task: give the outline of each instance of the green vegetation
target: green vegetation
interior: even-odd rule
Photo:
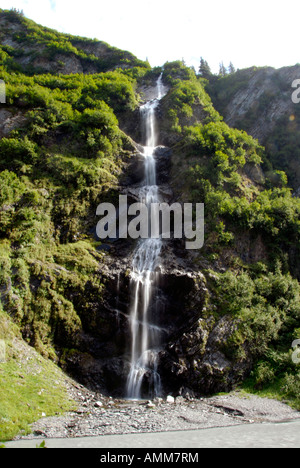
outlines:
[[[174,119],[168,120],[168,130],[180,136],[173,145],[172,185],[177,196],[187,202],[205,202],[205,245],[198,255],[199,265],[214,267],[208,285],[210,299],[206,307],[206,314],[231,318],[236,330],[221,350],[230,361],[241,362],[245,359],[253,361],[253,373],[245,385],[254,392],[271,392],[272,396],[288,401],[300,409],[300,376],[298,366],[291,361],[291,344],[299,335],[300,303],[300,292],[298,279],[300,274],[299,256],[300,234],[300,201],[287,186],[288,180],[286,174],[279,170],[264,175],[260,168],[266,161],[266,153],[259,143],[244,131],[228,127],[213,108],[203,86],[207,86],[203,80],[195,77],[190,69],[185,69],[181,62],[167,65],[168,81],[173,86],[165,100],[164,107]],[[225,93],[235,91],[226,87],[227,80],[236,80],[238,88],[244,85],[244,75],[237,73],[222,79]],[[219,274],[219,269],[227,271]]]
[[[146,69],[131,69],[132,73],[120,69],[110,72],[93,75],[84,75],[80,74],[52,76],[43,74],[30,77],[21,73],[9,74],[4,63],[0,75],[7,85],[7,104],[12,116],[23,114],[19,123],[7,137],[3,137],[0,142],[1,159],[0,170],[12,172],[27,191],[37,198],[35,205],[43,204],[43,209],[49,203],[47,214],[52,207],[54,214],[60,217],[66,239],[73,239],[78,229],[78,224],[84,223],[89,207],[101,193],[118,183],[124,161],[132,147],[130,140],[120,129],[116,114],[120,116],[135,109],[138,103],[135,91],[136,81],[135,75],[140,77]],[[13,215],[17,216],[15,205],[5,212],[6,224],[9,231],[8,219]],[[26,201],[26,216],[34,217],[34,208]],[[72,210],[74,219],[69,219],[70,225],[65,227],[65,220]],[[55,198],[55,206],[50,206]],[[60,223],[56,220],[56,226]],[[25,198],[29,196],[26,192]]]
[[[60,414],[75,408],[68,399],[64,388],[61,382],[54,383],[52,379],[54,371],[54,365],[49,361],[40,364],[36,374],[30,367],[26,373],[24,373],[25,365],[20,369],[20,365],[16,358],[12,358],[8,363],[0,364],[0,380],[1,384],[0,391],[1,408],[0,409],[0,439],[3,441],[10,440],[19,433],[27,434],[30,433],[29,424],[39,419],[44,415],[51,416]]]
[[[274,170],[272,178],[266,178],[260,168],[265,158],[264,148],[244,131],[230,128],[213,108],[211,102],[204,89],[202,79],[197,79],[190,68],[183,73],[184,66],[179,62],[168,65],[167,80],[174,85],[165,100],[164,106],[176,117],[175,124],[168,120],[169,130],[181,134],[174,147],[173,168],[173,186],[179,196],[183,196],[185,201],[204,202],[206,213],[206,248],[208,252],[215,253],[222,250],[222,246],[235,245],[246,230],[253,238],[262,236],[269,251],[268,259],[274,266],[277,260],[286,262],[287,255],[289,267],[295,274],[299,267],[295,257],[295,251],[299,252],[299,228],[300,200],[294,198],[290,189],[286,187],[287,183],[286,173]],[[187,115],[189,115],[189,125],[185,125]],[[183,81],[178,81],[176,71]]]
[[[0,34],[11,34],[11,24],[19,25],[21,29],[15,28],[13,40],[24,48],[1,47],[0,78],[6,82],[7,103],[4,109],[14,124],[0,140],[0,300],[1,313],[0,330],[7,344],[7,361],[0,364],[0,440],[8,440],[21,431],[27,432],[30,424],[44,413],[48,416],[70,409],[70,404],[60,377],[55,384],[56,366],[35,354],[29,364],[21,359],[16,345],[21,336],[43,356],[58,364],[61,351],[76,348],[83,321],[90,310],[90,303],[101,303],[103,292],[101,265],[105,261],[104,254],[99,252],[93,236],[96,206],[117,186],[124,166],[133,148],[131,141],[119,128],[118,118],[136,109],[139,98],[136,93],[137,82],[150,68],[130,55],[101,43],[60,34],[37,25],[16,12],[0,12],[0,20],[4,27]],[[92,63],[101,73],[64,75],[37,70],[32,65],[40,53],[48,61],[62,55],[79,57],[82,64]],[[104,49],[105,59],[93,57],[84,52],[84,47],[94,46]],[[27,56],[29,65],[23,68],[16,59]],[[39,52],[32,53],[37,43]]]
[[[178,62],[167,63],[164,68],[164,81],[171,86],[171,90],[162,102],[162,106],[165,118],[162,124],[162,131],[167,131],[171,135],[174,133],[177,138],[181,138],[185,127],[193,122],[200,121],[204,122],[213,120],[217,121],[222,119],[213,107],[210,99],[203,86],[203,80],[197,78],[193,70],[183,65],[179,60]]]
[[[300,410],[300,382],[299,365],[293,363],[291,343],[300,337],[299,321],[300,317],[300,283],[289,274],[283,274],[281,265],[277,264],[275,271],[269,271],[265,264],[259,263],[251,266],[245,266],[237,271],[230,271],[220,274],[213,273],[209,275],[209,286],[212,293],[206,313],[218,317],[226,316],[231,318],[234,331],[223,346],[222,351],[228,359],[232,359],[241,363],[251,357],[254,363],[253,369],[250,377],[240,386],[247,391],[287,401],[296,408]]]
[[[27,18],[21,13],[15,10],[4,10],[0,9],[0,19],[2,24],[0,36],[3,40],[7,34],[11,35],[16,47],[0,45],[0,54],[1,60],[9,72],[21,72],[32,75],[40,73],[49,72],[54,74],[64,71],[65,67],[65,61],[71,58],[75,58],[77,67],[81,68],[83,72],[94,73],[104,72],[119,67],[127,68],[140,67],[148,67],[148,64],[136,58],[133,54],[113,47],[104,42],[60,33],[54,30],[39,25]],[[50,60],[52,66],[49,67]],[[44,64],[48,62],[48,66]]]

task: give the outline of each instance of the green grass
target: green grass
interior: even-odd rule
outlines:
[[[291,375],[293,374],[286,374],[285,376],[276,379],[272,382],[261,389],[257,389],[255,386],[255,380],[251,377],[242,383],[241,390],[249,394],[253,394],[263,398],[275,399],[280,401],[299,411],[300,411],[300,374]]]
[[[0,441],[4,442],[13,439],[18,433],[26,434],[30,433],[30,424],[46,415],[47,417],[57,415],[76,408],[73,401],[69,398],[65,384],[65,378],[61,371],[51,362],[41,357],[37,353],[18,338],[14,338],[9,341],[5,341],[6,345],[6,362],[0,363]]]

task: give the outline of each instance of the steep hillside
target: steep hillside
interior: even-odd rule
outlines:
[[[186,288],[185,314],[193,317],[183,333],[175,333],[170,340],[162,357],[166,380],[172,387],[189,385],[201,392],[227,390],[237,381],[252,373],[254,385],[258,388],[280,382],[283,389],[285,380],[290,382],[290,392],[296,396],[299,376],[294,377],[295,373],[291,359],[291,343],[298,334],[299,312],[299,283],[293,276],[299,277],[299,225],[300,203],[286,186],[286,175],[277,170],[275,180],[267,179],[260,165],[266,156],[263,147],[245,132],[229,127],[214,109],[198,78],[178,62],[165,65],[164,79],[171,85],[171,90],[161,103],[162,139],[166,133],[173,150],[170,178],[170,182],[177,200],[205,203],[205,243],[203,249],[190,253],[186,264],[194,273],[201,272],[202,278],[193,277],[197,286],[193,293]]]
[[[265,169],[273,180],[277,178],[270,172],[272,168],[282,170],[287,173],[290,185],[296,190],[300,187],[300,171],[299,167],[300,153],[300,114],[299,105],[292,102],[292,94],[295,90],[292,86],[293,81],[300,78],[300,64],[292,67],[285,67],[277,70],[269,67],[240,70],[233,74],[217,79],[212,79],[208,89],[215,106],[224,117],[227,124],[246,131],[266,147],[266,159],[272,166],[266,164]]]
[[[115,196],[124,171],[130,166],[135,149],[131,140],[120,128],[118,118],[126,120],[126,115],[138,107],[137,79],[149,71],[149,66],[128,54],[97,42],[62,35],[39,26],[15,12],[2,12],[0,13],[1,31],[1,50],[0,77],[6,84],[6,104],[0,104],[0,287],[1,309],[8,313],[25,341],[43,355],[64,366],[69,352],[80,347],[85,352],[84,332],[89,337],[89,329],[95,329],[98,311],[105,315],[109,330],[102,325],[98,330],[104,347],[114,325],[103,303],[105,299],[106,256],[94,234],[97,221],[95,214],[99,203]],[[13,408],[0,404],[0,418],[11,421]],[[13,363],[13,353],[8,355],[8,365],[1,364],[1,387],[6,378],[6,371]],[[83,49],[73,48],[75,43],[99,52],[98,57],[84,54]],[[67,66],[58,76],[55,72],[63,53]],[[55,39],[59,53],[48,45]],[[88,74],[78,73],[78,66],[81,72],[85,63]],[[0,339],[6,343],[9,338],[3,333]],[[25,417],[32,410],[22,407]],[[91,74],[108,68],[112,71]],[[12,424],[11,433],[19,428]],[[55,52],[49,56],[49,49]],[[101,380],[98,387],[103,388]]]
[[[9,71],[19,71],[30,75],[44,73],[56,74],[93,73],[103,72],[117,68],[127,69],[136,66],[145,66],[145,62],[140,61],[131,53],[115,48],[104,42],[64,34],[37,24],[13,10],[9,11],[0,9],[0,25],[1,59]]]

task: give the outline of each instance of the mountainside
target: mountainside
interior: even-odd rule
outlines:
[[[297,191],[300,185],[299,159],[300,155],[300,116],[299,105],[292,102],[292,94],[295,90],[291,84],[300,77],[300,64],[290,67],[285,67],[277,70],[270,67],[245,69],[211,82],[208,88],[215,106],[223,116],[228,125],[242,129],[246,131],[266,147],[266,157],[275,169],[280,169],[287,173],[290,185]],[[270,166],[266,165],[266,170],[270,170]]]
[[[6,83],[6,104],[0,104],[0,340],[11,347],[5,362],[0,365],[0,379],[4,389],[10,367],[18,359],[10,333],[20,334],[26,342],[89,388],[122,397],[128,373],[130,324],[128,313],[130,302],[130,272],[135,240],[116,239],[100,242],[95,234],[97,205],[102,202],[118,203],[118,194],[127,194],[129,203],[137,200],[136,191],[144,176],[139,146],[144,140],[139,108],[141,104],[153,96],[153,89],[160,73],[167,92],[155,108],[160,140],[156,152],[158,184],[165,200],[173,202],[205,203],[205,241],[203,249],[186,251],[184,239],[165,242],[156,298],[163,307],[157,322],[165,332],[159,358],[159,370],[165,392],[206,394],[229,390],[247,379],[252,389],[268,389],[272,394],[299,404],[299,369],[292,359],[292,341],[299,338],[300,298],[299,277],[300,199],[294,196],[288,184],[297,184],[282,171],[293,167],[291,157],[277,165],[280,152],[290,151],[289,143],[298,146],[299,140],[280,139],[282,147],[277,146],[278,128],[282,120],[298,125],[299,110],[290,102],[287,82],[297,74],[297,66],[278,72],[271,69],[245,70],[209,83],[179,61],[155,69],[131,55],[98,41],[76,38],[41,27],[17,13],[1,11],[0,79]],[[5,435],[5,423],[11,416],[11,407],[0,407],[0,431]],[[292,111],[295,120],[289,120]],[[296,152],[294,162],[298,169]]]
[[[112,47],[107,43],[95,40],[63,34],[37,24],[15,11],[6,11],[0,10],[1,15],[0,20],[1,59],[9,71],[19,71],[31,75],[44,73],[59,74],[90,73],[97,73],[118,68],[126,69],[136,66],[145,66],[145,62],[140,61],[131,53]]]

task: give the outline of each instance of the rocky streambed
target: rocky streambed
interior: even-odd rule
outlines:
[[[139,401],[130,401],[115,399],[91,392],[84,387],[74,383],[69,383],[68,387],[70,396],[77,401],[78,406],[76,411],[70,412],[62,416],[52,417],[44,417],[32,425],[32,434],[25,436],[20,435],[15,439],[35,439],[89,437],[105,435],[189,430],[213,427],[220,427],[252,423],[275,422],[281,422],[300,418],[300,413],[281,402],[243,393],[235,392],[225,395],[197,399],[187,395],[183,397]]]

